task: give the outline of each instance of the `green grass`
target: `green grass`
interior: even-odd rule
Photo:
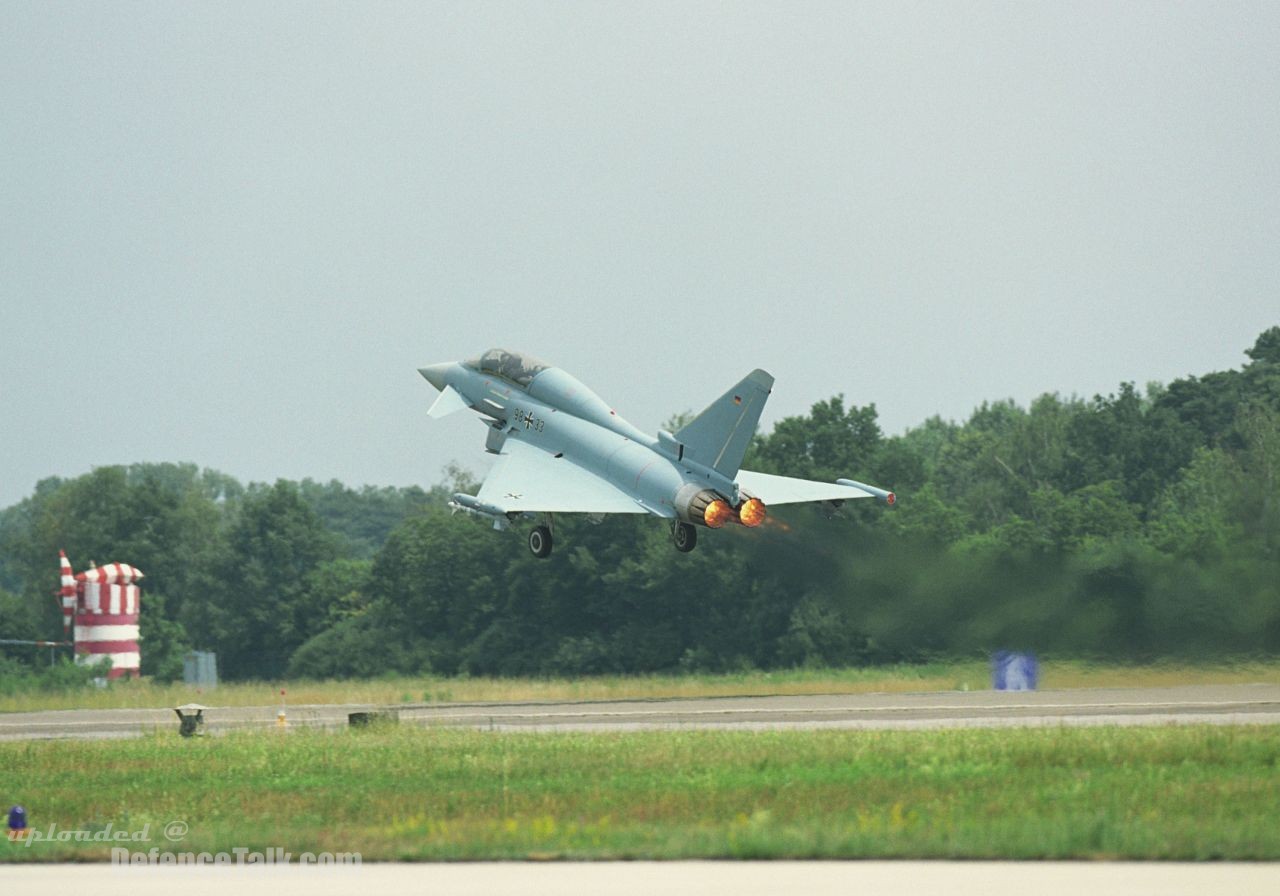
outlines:
[[[720,674],[601,676],[572,679],[532,679],[413,677],[368,680],[229,683],[209,692],[181,684],[157,684],[149,680],[116,682],[106,689],[80,688],[48,693],[32,692],[0,696],[0,711],[28,711],[45,709],[169,707],[194,701],[217,706],[277,705],[284,687],[289,705],[333,703],[395,704],[470,701],[516,701],[725,696],[737,695],[945,691],[986,689],[990,681],[990,669],[984,661],[953,661],[926,664],[837,669],[801,669]],[[1061,688],[1264,682],[1280,682],[1280,660],[1186,666],[1169,664],[1126,666],[1051,660],[1042,663],[1040,688]]]
[[[924,731],[671,731],[535,734],[392,726],[363,731],[239,733],[185,741],[170,733],[128,741],[0,742],[0,794],[26,804],[34,828],[135,830],[150,823],[153,847],[183,851],[226,851],[236,847],[361,853],[364,861],[402,859],[900,857],[1003,858],[1280,859],[1280,727],[1067,728]],[[0,858],[21,861],[98,860],[109,856],[106,846],[85,843],[0,844]],[[160,831],[172,819],[188,823],[189,835],[170,845]]]

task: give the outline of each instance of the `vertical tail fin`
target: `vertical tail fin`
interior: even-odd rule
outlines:
[[[684,456],[714,470],[732,480],[737,474],[774,382],[773,376],[757,368],[710,405],[692,421],[674,435],[684,447]]]

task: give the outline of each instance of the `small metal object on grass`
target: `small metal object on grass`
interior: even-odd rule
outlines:
[[[348,714],[349,727],[355,728],[368,727],[377,725],[398,724],[399,720],[399,712],[394,710],[356,711]]]
[[[194,703],[190,703],[174,708],[180,720],[180,727],[179,732],[182,737],[190,737],[204,734],[205,719],[202,712],[209,707]]]

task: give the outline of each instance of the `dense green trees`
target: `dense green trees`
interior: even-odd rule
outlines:
[[[309,637],[318,633],[327,616],[328,607],[316,607],[311,600],[315,571],[337,554],[337,538],[326,529],[317,513],[304,501],[296,485],[281,481],[271,487],[247,493],[209,558],[200,581],[200,599],[184,601],[180,616],[189,631],[198,631],[206,641],[219,645],[219,664],[229,678],[253,674],[274,678],[282,673],[292,652]]]
[[[893,510],[858,501],[828,521],[814,508],[776,508],[764,530],[711,532],[689,556],[672,551],[664,525],[649,519],[557,520],[558,550],[548,562],[531,559],[516,535],[492,533],[472,518],[449,516],[443,500],[461,481],[432,489],[348,488],[336,482],[242,486],[228,477],[188,465],[109,466],[72,480],[40,482],[32,496],[0,513],[0,608],[10,637],[51,636],[60,631],[54,590],[58,547],[82,568],[89,559],[131,561],[147,571],[144,671],[163,677],[177,675],[187,646],[215,649],[226,677],[375,675],[387,672],[554,674],[875,662],[1021,647],[1048,653],[1142,658],[1280,651],[1280,331],[1279,326],[1261,335],[1242,368],[1084,399],[1045,394],[1024,408],[1008,400],[985,403],[962,424],[932,419],[898,437],[882,434],[874,405],[852,406],[838,395],[756,437],[747,459],[751,469],[825,479],[850,475],[896,488],[902,500]]]

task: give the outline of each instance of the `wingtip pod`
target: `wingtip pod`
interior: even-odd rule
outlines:
[[[835,484],[856,488],[869,494],[888,506],[894,506],[896,503],[896,495],[892,492],[849,479],[837,479]]]
[[[481,500],[475,496],[464,493],[455,493],[452,497],[452,503],[458,505],[463,508],[494,516],[503,516],[503,510],[497,506]]]
[[[468,515],[475,516],[492,523],[494,528],[500,530],[507,528],[508,520],[501,508],[480,500],[474,496],[463,493],[455,493],[448,504],[452,513],[462,512]]]

